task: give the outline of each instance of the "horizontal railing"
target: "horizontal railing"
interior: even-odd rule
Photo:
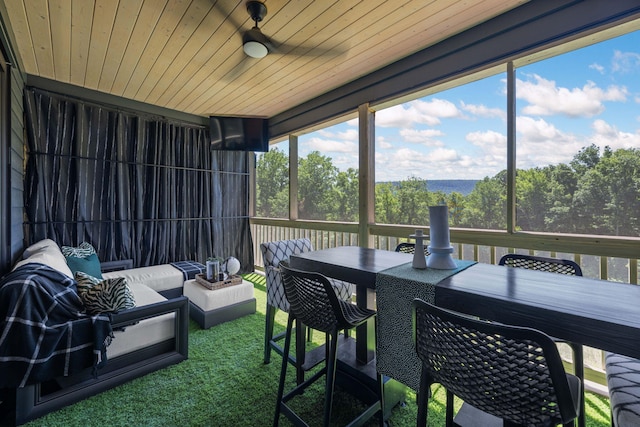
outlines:
[[[640,256],[640,239],[590,235],[578,235],[524,232],[510,233],[492,230],[464,229],[451,229],[450,234],[456,257],[460,259],[473,260],[485,263],[496,264],[502,255],[511,252],[526,253],[572,259],[580,264],[586,277],[627,283],[638,284],[638,260]],[[322,249],[344,245],[359,245],[358,224],[339,222],[252,218],[251,223],[256,267],[262,268],[262,259],[259,248],[261,242],[305,237],[310,239],[315,249]],[[416,228],[423,228],[428,234],[428,226],[412,226],[375,224],[368,227],[370,233],[373,237],[373,248],[393,250],[399,242],[408,241],[408,236],[414,233]]]
[[[570,259],[576,261],[581,267],[586,277],[626,283],[638,284],[638,260],[640,256],[640,239],[590,235],[578,235],[524,232],[510,233],[495,230],[457,229],[451,228],[450,233],[455,258],[493,264],[497,264],[502,255],[513,252]],[[339,222],[252,218],[251,223],[256,268],[263,269],[263,264],[260,243],[264,242],[298,238],[309,238],[315,250],[347,245],[359,245],[358,224]],[[369,233],[373,236],[373,247],[379,249],[394,250],[398,243],[410,240],[407,236],[414,233],[416,228],[421,228],[428,234],[428,226],[413,226],[373,224],[368,226]],[[606,382],[603,373],[604,362],[603,351],[585,348],[586,378],[603,386]],[[560,349],[565,355],[568,349]]]

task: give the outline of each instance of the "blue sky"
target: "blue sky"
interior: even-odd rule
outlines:
[[[517,165],[522,168],[569,162],[580,149],[593,143],[601,147],[608,145],[614,149],[640,147],[640,30],[516,69],[517,89],[516,101]],[[402,180],[412,176],[428,179],[479,179],[493,175],[506,168],[506,73],[496,75],[423,98],[376,112],[376,181]],[[299,154],[305,157],[310,151],[317,150],[332,158],[334,165],[343,170],[349,167],[357,168],[358,141],[356,119],[299,137]],[[277,145],[287,152],[286,142]]]

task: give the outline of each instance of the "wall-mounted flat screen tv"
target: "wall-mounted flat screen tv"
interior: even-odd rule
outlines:
[[[210,116],[210,137],[212,150],[252,151],[257,152],[267,152],[269,148],[268,119],[261,118]]]

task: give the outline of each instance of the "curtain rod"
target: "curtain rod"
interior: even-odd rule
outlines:
[[[98,102],[89,100],[81,97],[41,88],[31,85],[26,85],[24,90],[29,90],[35,93],[40,93],[49,96],[54,96],[66,100],[77,102],[98,108],[106,109],[123,114],[132,115],[140,118],[161,121],[172,124],[178,124],[185,127],[190,127],[200,129],[208,129],[208,126],[174,118],[172,118],[160,114],[156,114],[119,106],[112,104],[102,104]]]

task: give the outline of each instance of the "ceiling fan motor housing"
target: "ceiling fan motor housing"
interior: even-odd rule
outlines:
[[[267,9],[263,2],[257,1],[248,1],[246,4],[247,10],[252,20],[256,23],[261,22],[267,13]]]

